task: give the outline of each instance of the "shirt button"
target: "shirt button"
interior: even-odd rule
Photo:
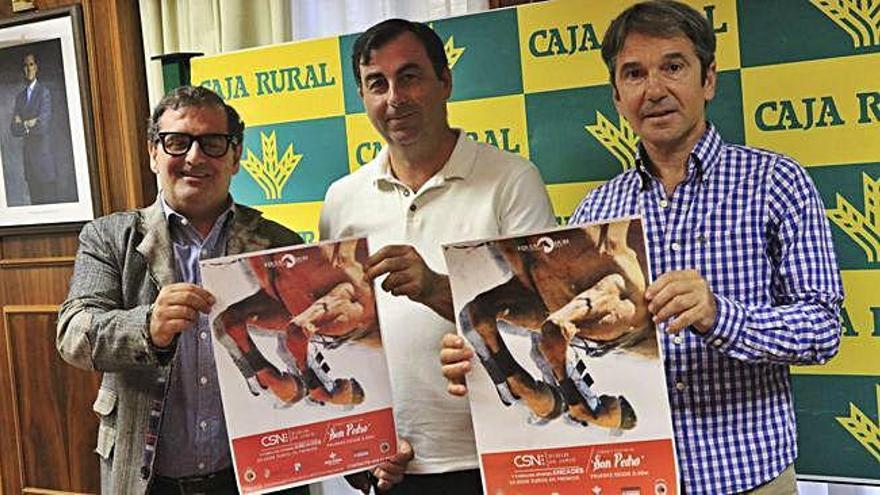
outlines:
[[[200,422],[199,425],[202,430],[206,430],[208,425],[207,426],[207,422],[203,420],[203,421]]]
[[[205,468],[205,464],[202,462],[200,462],[197,467],[198,467],[199,470],[203,470]]]
[[[673,242],[670,247],[671,247],[672,251],[679,251],[680,247],[679,243]]]
[[[208,335],[207,332],[203,331],[201,332],[200,332],[199,336],[201,340],[207,340]]]
[[[718,339],[720,340],[715,340],[713,343],[713,344],[717,349],[717,347],[721,347],[723,344],[722,340]]]
[[[673,339],[673,341],[675,344],[679,344],[679,345],[683,343],[683,339],[680,335],[676,335]]]
[[[665,199],[661,199],[659,202],[660,207],[665,208],[669,206],[669,202]]]
[[[409,207],[409,211],[414,212],[415,212],[417,208],[415,204],[411,204]]]
[[[677,382],[675,385],[676,390],[681,391],[683,391],[686,387],[686,385],[682,382]]]
[[[403,191],[403,195],[406,197],[408,197],[410,195],[410,191],[408,189],[404,189]]]
[[[199,378],[199,382],[201,385],[205,385],[209,382],[208,381],[207,377],[203,376]]]

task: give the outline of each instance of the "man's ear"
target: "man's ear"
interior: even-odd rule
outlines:
[[[707,103],[711,101],[715,96],[717,80],[717,72],[716,63],[713,61],[706,70],[706,76],[704,82],[703,81],[704,98]]]
[[[150,168],[154,173],[158,173],[156,162],[156,155],[158,152],[158,144],[154,141],[148,141],[147,146],[148,144],[148,153],[150,157]]]
[[[233,149],[233,175],[239,172],[240,166],[240,162],[241,156],[243,152],[243,145],[238,143]]]
[[[447,66],[441,73],[439,78],[441,82],[445,87],[444,89],[446,100],[451,96],[452,88],[452,74],[450,69]]]

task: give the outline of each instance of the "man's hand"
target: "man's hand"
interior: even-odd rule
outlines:
[[[378,482],[376,487],[381,491],[386,491],[402,481],[407,466],[414,456],[414,452],[410,443],[406,440],[402,438],[398,440],[398,451],[393,457],[383,462],[372,470],[373,475],[377,478]]]
[[[382,289],[396,296],[405,296],[414,301],[424,304],[448,320],[454,321],[451,292],[448,278],[431,270],[413,246],[405,245],[390,245],[382,248],[368,259],[366,275],[367,279],[371,281],[383,275],[389,274],[381,284]]]
[[[441,347],[440,358],[442,366],[442,372],[444,376],[448,381],[447,388],[448,393],[457,396],[464,396],[467,392],[467,388],[465,382],[465,376],[472,370],[471,360],[474,356],[473,351],[465,345],[464,339],[455,334],[445,334],[441,341]]]
[[[18,124],[22,124],[22,120],[20,116],[17,113],[14,117],[14,123],[18,125]]]
[[[662,275],[645,290],[645,297],[648,302],[649,311],[654,315],[653,320],[655,324],[668,320],[667,332],[674,334],[691,325],[701,334],[708,332],[714,325],[717,317],[716,300],[706,280],[696,270],[671,271]]]
[[[188,283],[175,283],[162,288],[154,304],[150,320],[150,337],[154,345],[161,348],[168,347],[176,335],[192,327],[197,323],[200,313],[208,313],[215,300],[213,296],[206,290],[196,285]]]
[[[29,129],[33,128],[35,127],[37,123],[37,119],[36,118],[32,118],[24,121],[24,125]]]

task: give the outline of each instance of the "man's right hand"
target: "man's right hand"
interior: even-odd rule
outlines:
[[[153,306],[150,322],[150,337],[153,344],[160,348],[168,347],[176,335],[192,327],[197,323],[200,313],[208,313],[215,301],[214,297],[206,290],[196,285],[188,283],[175,283],[162,288]]]
[[[471,361],[474,356],[474,352],[468,347],[467,347],[463,338],[455,334],[445,334],[441,342],[441,347],[440,358],[442,366],[442,372],[448,381],[447,389],[448,393],[457,396],[464,396],[467,392],[467,388],[465,382],[465,377],[472,369]]]

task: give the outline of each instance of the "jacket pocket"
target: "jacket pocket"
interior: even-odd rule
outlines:
[[[116,409],[117,395],[115,391],[105,388],[99,388],[98,395],[93,405],[93,410],[99,416],[100,420],[96,447],[94,451],[103,459],[109,459],[112,453],[116,438]]]

